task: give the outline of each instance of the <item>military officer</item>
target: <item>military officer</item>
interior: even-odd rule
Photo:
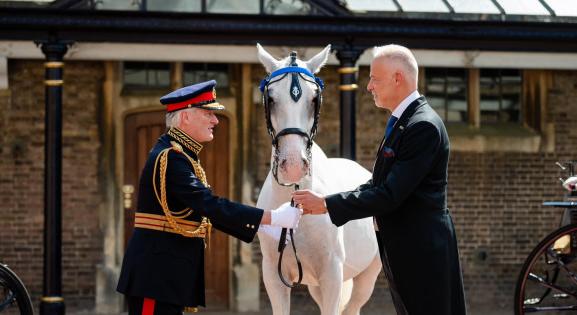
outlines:
[[[213,111],[225,109],[216,99],[215,81],[211,80],[182,88],[164,96],[160,100],[167,110],[166,124],[167,132],[160,137],[150,153],[140,178],[138,200],[138,209],[135,215],[135,228],[125,254],[117,290],[127,296],[129,315],[181,314],[186,307],[194,308],[205,305],[204,270],[204,248],[213,227],[246,242],[252,242],[260,224],[268,224],[281,227],[296,228],[302,212],[286,203],[274,210],[265,210],[234,202],[213,195],[198,157],[202,143],[213,140],[213,127],[219,123]]]

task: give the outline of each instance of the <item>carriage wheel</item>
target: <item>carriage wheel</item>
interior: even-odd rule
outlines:
[[[0,264],[0,313],[5,314],[10,314],[33,315],[33,309],[29,294],[22,282],[13,271],[3,264]]]
[[[514,309],[516,315],[537,312],[543,314],[559,314],[563,311],[577,311],[577,224],[572,224],[561,228],[551,233],[537,245],[525,261],[518,279],[515,292]]]

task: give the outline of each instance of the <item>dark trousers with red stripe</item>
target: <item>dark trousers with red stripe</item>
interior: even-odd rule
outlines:
[[[128,308],[128,314],[131,315],[182,315],[184,307],[172,304],[170,304],[154,300],[154,299],[139,297],[133,297],[127,296]]]

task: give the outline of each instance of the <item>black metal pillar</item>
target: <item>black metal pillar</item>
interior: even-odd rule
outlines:
[[[65,311],[65,304],[62,296],[61,257],[61,243],[62,238],[61,231],[62,220],[61,207],[62,177],[62,111],[63,57],[68,48],[68,43],[56,40],[37,42],[46,58],[45,65],[45,155],[44,208],[45,215],[44,230],[44,267],[43,294],[40,305],[40,315],[63,315]]]
[[[337,48],[336,56],[340,62],[340,67],[338,71],[340,75],[340,83],[339,87],[340,93],[340,152],[342,157],[354,160],[356,159],[356,91],[358,88],[357,81],[358,67],[356,67],[356,63],[359,57],[362,53],[363,49],[350,45],[346,45]]]

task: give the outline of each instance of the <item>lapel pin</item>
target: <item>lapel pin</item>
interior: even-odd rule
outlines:
[[[383,150],[383,157],[388,158],[394,157],[395,155],[394,150],[392,148],[388,147],[384,147]]]

